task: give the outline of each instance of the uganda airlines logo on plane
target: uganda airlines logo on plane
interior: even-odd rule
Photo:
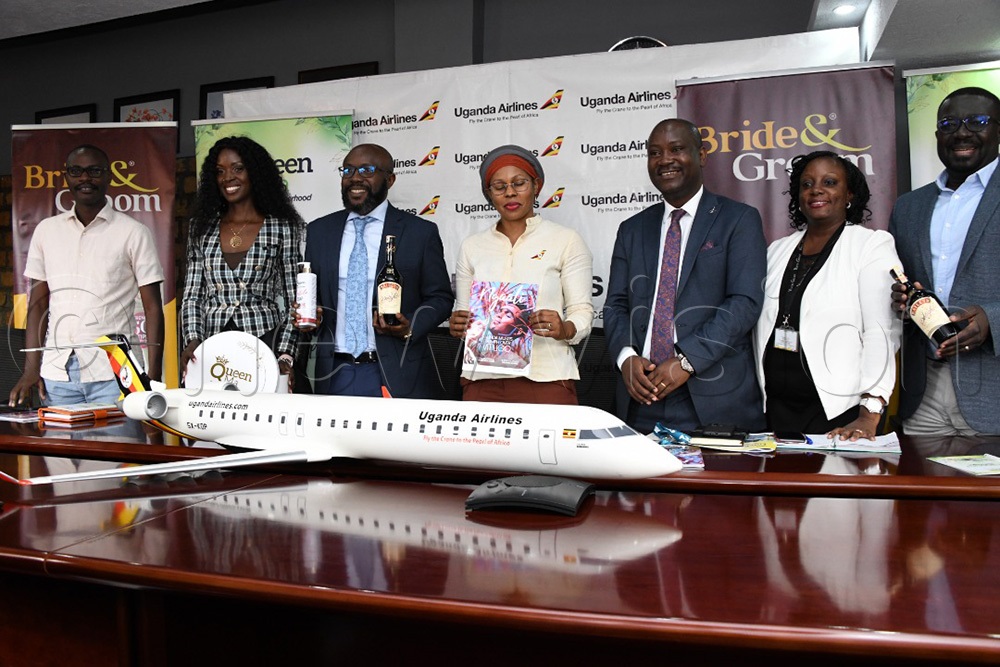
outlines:
[[[564,138],[563,136],[559,136],[551,142],[544,150],[541,155],[541,157],[552,156],[558,155],[563,143]]]
[[[559,187],[546,201],[542,206],[542,208],[552,208],[559,207],[561,202],[564,195],[564,187]]]
[[[436,211],[439,204],[440,196],[436,194],[425,207],[420,211],[419,215],[433,215]]]
[[[541,106],[541,110],[552,109],[558,109],[562,99],[564,89],[558,89],[545,103]]]
[[[441,101],[434,101],[427,109],[419,119],[419,121],[433,121],[436,116],[440,102]]]
[[[419,163],[418,166],[431,166],[435,165],[440,151],[440,146],[435,146],[429,151]]]

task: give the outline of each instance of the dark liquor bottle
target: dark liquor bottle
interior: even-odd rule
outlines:
[[[403,278],[396,269],[394,261],[395,245],[395,235],[385,235],[386,251],[386,262],[376,276],[376,285],[378,314],[382,316],[388,325],[393,326],[400,324],[398,316],[401,311]]]
[[[890,269],[890,273],[895,280],[904,286],[907,296],[907,312],[911,320],[916,323],[926,336],[937,345],[958,334],[958,328],[955,323],[950,321],[949,317],[941,301],[933,292],[915,287],[908,279],[900,266]]]

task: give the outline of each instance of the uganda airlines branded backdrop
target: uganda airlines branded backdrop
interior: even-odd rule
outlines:
[[[600,316],[616,230],[620,222],[661,199],[647,178],[646,141],[652,127],[661,119],[677,116],[675,80],[745,72],[772,71],[792,61],[803,67],[857,62],[857,32],[839,30],[734,42],[527,60],[393,74],[227,94],[224,99],[226,120],[335,109],[353,109],[353,143],[374,142],[387,148],[394,157],[397,178],[388,198],[393,204],[438,224],[444,242],[446,259],[453,272],[461,240],[495,222],[499,216],[483,195],[478,171],[485,154],[499,145],[515,143],[536,154],[545,172],[545,180],[534,209],[545,218],[580,231],[594,255],[592,301]]]
[[[871,193],[871,228],[886,229],[896,196],[896,149],[892,67],[867,67],[862,68],[686,85],[678,86],[679,116],[697,119],[708,156],[704,171],[706,188],[754,206],[761,212],[766,236],[769,242],[791,233],[788,206],[789,168],[793,157],[816,151],[831,151],[856,164],[866,177]]]
[[[135,218],[152,230],[165,279],[162,288],[165,330],[164,351],[164,378],[177,378],[175,265],[172,228],[176,177],[177,126],[175,122],[16,126],[12,127],[12,211],[15,293],[14,326],[24,328],[27,309],[28,281],[23,274],[32,234],[38,223],[47,218],[69,210],[74,206],[63,175],[67,154],[77,146],[91,144],[103,149],[110,158],[111,179],[106,198],[114,208]],[[138,298],[134,310],[139,340],[145,342],[144,314]]]

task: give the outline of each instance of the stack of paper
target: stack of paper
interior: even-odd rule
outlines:
[[[948,456],[936,457],[930,457],[927,459],[959,470],[974,475],[1000,475],[1000,457],[988,454],[981,455]]]
[[[826,434],[806,434],[806,443],[792,443],[778,442],[776,447],[780,450],[798,450],[848,452],[881,453],[901,454],[901,449],[897,435],[893,432],[886,435],[876,436],[875,441],[860,437],[857,441],[842,440],[838,437],[832,438],[827,438]]]

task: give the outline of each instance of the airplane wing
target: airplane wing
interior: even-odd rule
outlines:
[[[63,482],[121,478],[149,475],[187,472],[254,465],[293,462],[304,462],[310,459],[310,453],[301,449],[297,451],[271,452],[255,451],[209,457],[193,460],[154,464],[65,474],[25,479],[18,479],[0,471],[0,480],[25,486],[49,484]]]

